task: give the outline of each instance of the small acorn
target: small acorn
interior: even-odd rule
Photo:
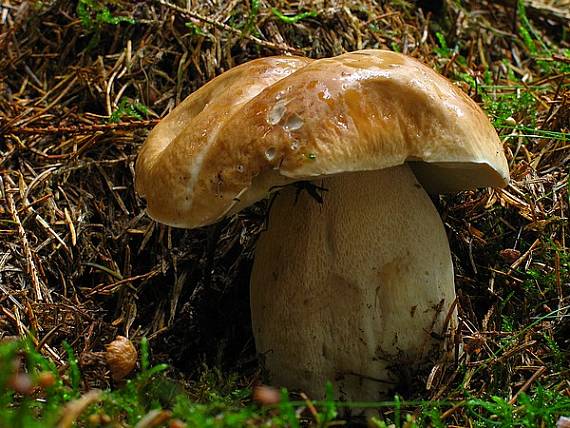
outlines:
[[[24,395],[30,395],[33,391],[33,384],[32,380],[28,374],[22,373],[18,373],[11,376],[8,381],[9,386],[17,393]]]
[[[521,252],[518,250],[510,248],[506,248],[499,251],[500,256],[505,262],[509,263],[513,263],[521,257]]]
[[[106,347],[105,359],[111,371],[112,378],[116,381],[120,380],[129,374],[134,368],[138,358],[138,354],[134,346],[130,340],[122,336],[117,336],[117,338],[109,344]]]
[[[279,391],[275,388],[269,386],[263,385],[259,385],[254,388],[253,393],[253,400],[258,403],[262,405],[274,405],[280,403],[280,395]]]
[[[37,375],[37,379],[36,381],[39,387],[43,389],[49,388],[55,385],[57,381],[57,380],[53,373],[46,371],[42,372],[41,372]]]
[[[171,419],[168,426],[170,428],[186,428],[187,425],[182,421],[179,419]]]

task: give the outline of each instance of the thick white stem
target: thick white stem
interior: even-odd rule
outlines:
[[[333,381],[339,398],[351,400],[376,400],[385,396],[401,379],[400,370],[415,368],[441,353],[445,341],[433,337],[456,325],[455,312],[450,318],[449,326],[444,325],[455,297],[451,256],[443,224],[430,199],[406,165],[385,170],[347,174],[328,178],[321,183],[328,191],[324,193],[324,203],[320,204],[305,191],[298,194],[294,187],[283,190],[276,198],[271,211],[268,230],[262,234],[257,245],[251,285],[251,302],[254,336],[271,384],[301,389],[315,398],[323,397],[326,380]]]

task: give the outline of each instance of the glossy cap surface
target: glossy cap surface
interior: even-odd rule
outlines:
[[[447,192],[484,187],[502,187],[508,183],[508,167],[499,138],[484,112],[466,95],[448,80],[414,59],[401,54],[380,50],[365,50],[314,61],[294,57],[268,58],[251,62],[223,74],[193,94],[163,120],[149,136],[137,163],[137,190],[147,197],[150,215],[159,221],[175,226],[192,228],[216,222],[229,212],[235,212],[266,196],[274,187],[293,182],[349,172],[382,169],[409,162],[422,185],[430,192]],[[279,73],[268,70],[274,60]],[[156,130],[163,125],[167,130]]]

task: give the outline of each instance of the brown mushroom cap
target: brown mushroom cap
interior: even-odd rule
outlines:
[[[193,189],[197,170],[203,157],[210,149],[214,149],[217,143],[216,136],[222,126],[248,101],[257,95],[264,89],[309,63],[310,59],[295,57],[271,57],[254,60],[231,69],[217,77],[190,95],[161,121],[150,133],[139,154],[136,165],[136,190],[148,201],[148,214],[156,220],[170,225],[190,228],[199,226],[188,212],[193,201],[201,196],[195,196]]]
[[[380,50],[365,50],[314,61],[298,58],[269,58],[251,62],[225,73],[194,93],[161,122],[149,136],[137,161],[137,190],[147,198],[150,215],[159,221],[175,226],[191,228],[216,222],[229,212],[235,212],[264,197],[276,186],[291,182],[350,172],[383,169],[409,162],[422,185],[430,192],[447,192],[491,186],[502,187],[508,182],[508,168],[500,140],[485,114],[471,99],[446,79],[416,60],[401,54]]]

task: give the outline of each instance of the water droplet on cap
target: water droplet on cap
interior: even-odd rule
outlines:
[[[286,109],[286,106],[284,101],[278,101],[271,109],[268,113],[267,120],[267,122],[271,125],[275,125],[279,123],[283,117],[285,113]]]
[[[274,159],[276,154],[276,149],[273,147],[269,147],[265,152],[266,159],[270,161]]]
[[[285,130],[290,131],[294,131],[300,129],[304,124],[304,122],[302,118],[296,114],[292,114],[294,115],[289,116],[287,120],[284,125]]]

